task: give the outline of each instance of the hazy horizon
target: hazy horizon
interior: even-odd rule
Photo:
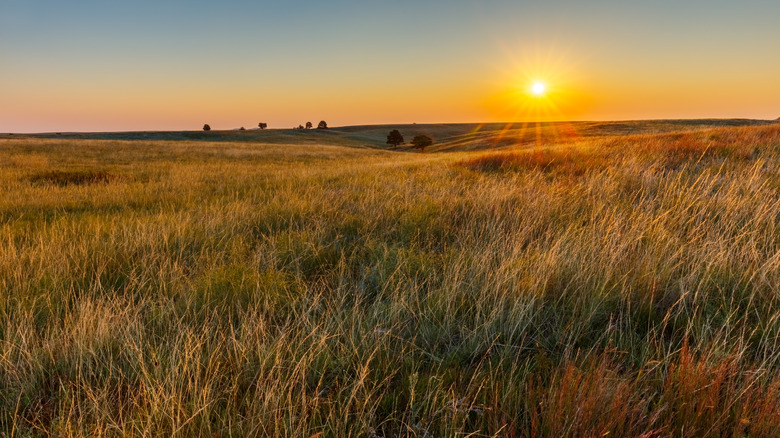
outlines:
[[[773,120],[780,116],[780,59],[771,55],[780,36],[775,20],[780,14],[778,2],[755,0],[734,4],[724,1],[646,2],[492,1],[475,4],[465,1],[396,2],[392,4],[340,1],[325,5],[309,1],[278,3],[234,1],[220,3],[145,0],[129,4],[108,4],[91,0],[68,5],[48,0],[25,2],[14,0],[0,3],[0,57],[5,60],[0,77],[0,132],[76,132],[197,130],[206,122],[214,129],[252,128],[264,121],[271,128],[287,128],[324,119],[332,126],[427,123],[497,123],[509,120],[608,121],[663,119],[738,118]],[[528,89],[533,81],[542,81],[550,87],[544,98],[529,96]]]
[[[538,124],[554,124],[603,123],[607,124],[614,123],[632,123],[655,122],[690,122],[711,120],[728,122],[742,120],[760,122],[776,122],[780,119],[758,119],[739,117],[724,118],[712,117],[710,118],[644,119],[606,120],[547,120],[538,122],[532,121],[498,121],[482,122],[474,121],[452,122],[434,122],[418,123],[414,122],[402,123],[373,123],[338,125],[329,124],[328,129],[392,126],[417,126],[468,125],[482,126],[487,125],[498,125],[503,129],[521,129]],[[69,131],[65,130],[57,131],[16,131],[0,132],[0,134],[16,134],[25,135],[48,134],[90,134],[111,133],[176,132],[199,132],[203,130],[201,125],[182,129],[165,129],[153,130],[145,129],[129,130],[81,131],[75,130]],[[240,131],[242,127],[247,131],[260,131],[259,127],[255,126],[223,127],[209,125],[210,131]],[[295,130],[300,127],[296,126],[268,126],[263,130]],[[316,123],[312,120],[315,126],[308,131],[316,132]]]

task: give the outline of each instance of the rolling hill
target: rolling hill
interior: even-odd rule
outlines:
[[[407,145],[415,135],[426,135],[434,139],[435,143],[428,151],[465,151],[528,146],[542,143],[546,144],[572,141],[585,138],[692,131],[719,127],[768,125],[777,121],[744,119],[693,119],[689,120],[658,120],[636,121],[594,122],[497,123],[488,123],[373,125],[347,126],[321,130],[269,129],[240,131],[236,130],[133,132],[79,133],[55,133],[16,135],[22,137],[107,140],[124,140],[222,142],[248,142],[266,144],[291,144],[334,145],[350,147],[387,148],[386,137],[390,130],[398,129],[408,143],[397,150],[413,150]]]

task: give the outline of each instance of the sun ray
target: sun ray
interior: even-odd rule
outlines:
[[[544,50],[539,47],[520,51],[510,50],[508,45],[502,44],[505,50],[507,59],[498,69],[501,73],[503,87],[489,101],[495,112],[507,121],[516,122],[510,129],[506,125],[499,136],[493,137],[496,145],[508,136],[514,137],[516,146],[523,146],[534,143],[540,145],[545,142],[568,142],[579,136],[574,126],[569,122],[581,113],[588,101],[588,96],[577,90],[583,85],[574,80],[580,77],[581,73],[572,60],[577,58],[572,53],[552,47]]]

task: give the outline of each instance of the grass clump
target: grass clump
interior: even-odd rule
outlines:
[[[516,151],[506,151],[487,153],[465,159],[459,163],[472,170],[479,171],[511,171],[534,170],[561,175],[582,175],[590,170],[602,168],[605,164],[604,157],[594,153],[570,148],[551,148]]]
[[[735,160],[747,160],[754,157],[758,150],[755,145],[740,141],[730,132],[704,132],[702,133],[684,133],[660,135],[648,142],[640,144],[639,151],[661,159],[668,166],[674,167],[686,162],[697,161],[713,158],[719,158]]]
[[[85,170],[65,171],[57,170],[34,173],[28,178],[30,182],[38,184],[50,184],[59,186],[78,185],[105,184],[113,182],[121,178],[119,176],[105,171]]]
[[[639,158],[662,164],[666,168],[676,168],[683,165],[693,165],[727,161],[734,163],[756,159],[762,152],[766,152],[776,139],[780,130],[777,126],[725,128],[687,132],[668,133],[653,135],[635,135],[623,137],[605,138],[602,143],[603,149],[627,154]]]

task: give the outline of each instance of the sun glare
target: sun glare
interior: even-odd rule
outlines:
[[[538,49],[534,51],[525,50],[517,52],[507,51],[507,60],[501,63],[501,77],[497,78],[496,84],[506,84],[487,101],[493,111],[503,119],[519,122],[524,127],[531,123],[566,121],[578,116],[584,101],[578,88],[582,85],[576,81],[579,73],[565,53],[552,47],[547,50]]]

